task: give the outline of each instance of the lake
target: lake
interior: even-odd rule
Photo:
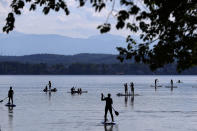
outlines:
[[[72,75],[74,76],[38,75],[2,75],[0,78],[0,100],[6,97],[10,86],[13,86],[14,92],[14,102],[17,106],[12,109],[6,107],[7,100],[0,104],[0,127],[1,131],[132,131],[197,131],[197,76],[122,76],[124,75],[116,76],[100,76]],[[105,126],[101,124],[104,118],[104,114],[105,102],[101,101],[101,92],[106,96],[108,92],[112,94],[114,108],[119,112],[118,118],[114,113],[115,120],[117,124],[113,126]],[[134,82],[135,93],[140,94],[133,99],[130,97],[119,97],[115,95],[118,93],[124,93],[123,83]],[[88,93],[72,95],[68,92],[73,85],[84,90],[88,91]],[[50,79],[52,86],[59,90],[50,94],[42,91]],[[159,84],[164,86],[156,90],[149,85],[154,85],[154,79],[159,79]],[[170,85],[170,80],[173,79],[175,86],[179,87],[172,90],[164,87]],[[179,80],[183,81],[183,83],[175,83]],[[111,120],[110,116],[107,117]]]

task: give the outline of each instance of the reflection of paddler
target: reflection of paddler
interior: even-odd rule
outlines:
[[[104,127],[104,131],[113,131],[113,125],[110,126],[105,124]],[[109,128],[108,129],[108,127],[109,127]]]
[[[129,96],[125,96],[125,107],[127,107],[128,97]]]

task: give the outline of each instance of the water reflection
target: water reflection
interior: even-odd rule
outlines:
[[[8,107],[8,122],[10,129],[10,131],[13,131],[13,107]]]
[[[104,125],[104,131],[120,131],[118,129],[118,125]]]
[[[129,102],[132,108],[134,107],[134,96],[131,96],[131,98],[127,96],[126,95],[124,99],[125,105],[126,108],[128,104],[128,97],[130,100],[130,102]]]
[[[128,100],[128,96],[125,96],[125,107],[127,107]]]
[[[49,90],[49,101],[51,101],[51,92]]]
[[[134,96],[132,96],[131,99],[131,103],[130,103],[133,110],[134,106]]]

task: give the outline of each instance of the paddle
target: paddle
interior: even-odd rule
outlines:
[[[6,99],[9,97],[7,97],[2,100],[0,100],[0,102],[2,102]]]
[[[114,111],[117,117],[119,114],[119,112],[117,111],[112,107],[112,108]]]

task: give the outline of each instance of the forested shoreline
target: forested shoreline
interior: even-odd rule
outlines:
[[[147,65],[141,64],[130,64],[126,63],[122,64],[115,63],[117,64],[101,64],[81,63],[75,63],[67,65],[65,64],[54,64],[52,65],[44,63],[34,64],[30,63],[10,62],[0,62],[0,74],[3,75],[197,75],[197,68],[192,68],[181,73],[180,74],[176,72],[176,67],[173,63],[173,65],[168,65],[155,71],[156,72],[152,72]]]

